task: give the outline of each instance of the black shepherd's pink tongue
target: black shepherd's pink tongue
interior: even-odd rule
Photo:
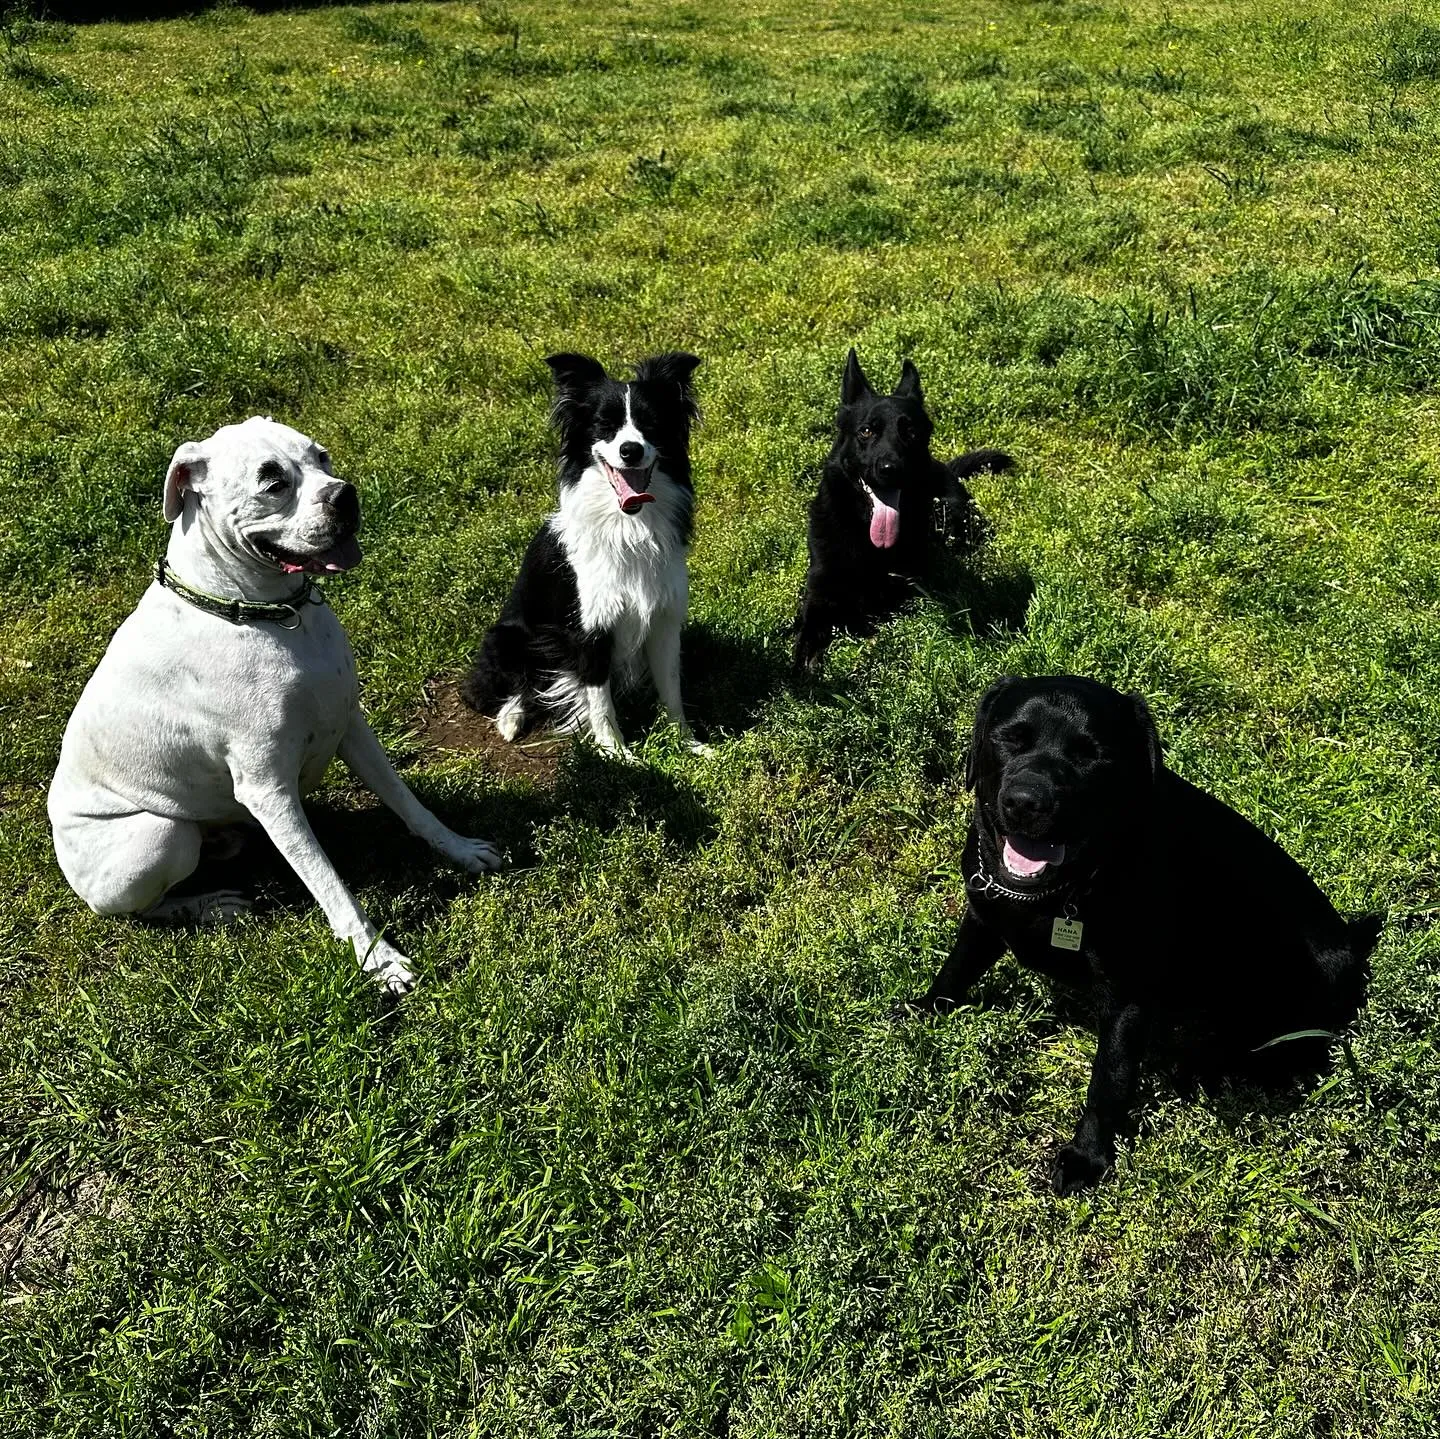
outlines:
[[[1011,874],[1023,878],[1032,878],[1043,872],[1049,865],[1063,863],[1066,847],[1062,844],[1045,842],[1018,836],[1005,836],[1003,840],[1002,857],[1004,865]]]
[[[893,547],[898,540],[899,526],[899,515],[897,509],[886,504],[871,490],[872,510],[869,533],[871,541],[875,547],[886,549]]]
[[[352,536],[331,549],[304,558],[302,563],[281,562],[281,569],[287,573],[310,573],[319,574],[344,572],[358,565],[363,557],[361,547],[356,537]]]
[[[611,466],[607,461],[605,468],[622,511],[627,514],[636,514],[644,504],[655,502],[655,496],[642,488],[637,489],[636,484],[642,486],[648,481],[650,473],[649,469],[635,469]]]

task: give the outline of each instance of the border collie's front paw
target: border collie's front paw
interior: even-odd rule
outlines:
[[[1083,1149],[1068,1143],[1060,1149],[1052,1162],[1050,1176],[1054,1192],[1061,1197],[1069,1197],[1095,1187],[1113,1166],[1113,1157]]]

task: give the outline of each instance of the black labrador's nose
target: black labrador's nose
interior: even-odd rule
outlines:
[[[632,441],[625,441],[619,447],[619,452],[622,463],[627,466],[636,466],[643,460],[645,451],[642,444]]]
[[[1037,837],[1044,831],[1052,817],[1053,807],[1053,795],[1048,786],[1025,778],[1018,778],[1006,784],[998,800],[999,817],[1006,832]]]
[[[875,468],[877,478],[889,485],[895,484],[898,480],[901,470],[901,464],[894,458],[883,458],[877,461]]]
[[[319,503],[332,512],[339,524],[349,531],[357,530],[360,520],[360,509],[357,489],[351,483],[340,481],[326,487],[318,495]]]

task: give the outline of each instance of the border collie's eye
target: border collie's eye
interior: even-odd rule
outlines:
[[[316,455],[318,466],[328,474],[333,474],[331,457],[328,451],[319,448]]]

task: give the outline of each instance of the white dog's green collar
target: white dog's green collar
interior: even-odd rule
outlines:
[[[166,559],[156,561],[154,576],[157,583],[194,607],[238,625],[255,622],[273,622],[288,630],[298,628],[302,620],[301,606],[307,603],[322,604],[326,602],[323,590],[307,575],[298,591],[287,602],[263,603],[214,596],[189,586],[168,571]]]

